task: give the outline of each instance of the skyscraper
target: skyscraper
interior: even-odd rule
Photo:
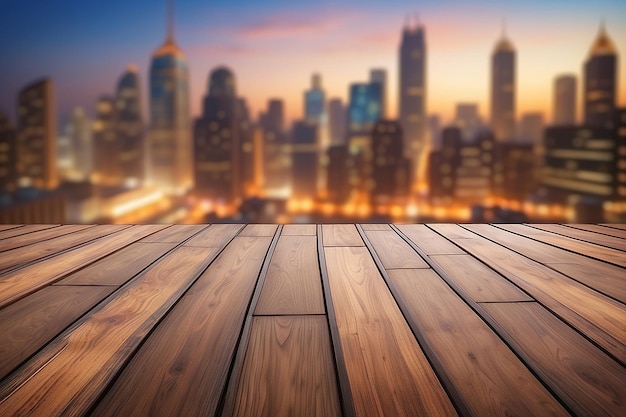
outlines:
[[[314,123],[306,121],[296,121],[293,126],[292,135],[292,195],[297,198],[313,199],[316,195],[317,189],[318,165],[319,161],[318,152],[318,138],[319,130],[318,126]]]
[[[458,103],[456,107],[455,121],[454,122],[456,126],[460,128],[462,135],[463,141],[467,143],[474,141],[482,127],[482,122],[478,110],[478,104],[472,103]]]
[[[56,163],[56,117],[54,108],[53,89],[52,80],[45,78],[29,85],[20,91],[18,98],[18,169],[20,185],[31,186],[36,188],[55,189],[58,183],[58,177]]]
[[[165,42],[153,53],[150,71],[150,109],[149,160],[149,179],[166,193],[182,194],[192,186],[192,149],[190,125],[188,70],[187,62],[184,54],[174,41],[173,26],[173,17],[170,2],[170,10],[168,16],[168,32]]]
[[[88,178],[92,172],[93,166],[92,132],[91,123],[84,111],[81,107],[77,107],[72,114],[69,132],[72,149],[72,167],[78,174],[84,178]]]
[[[142,117],[138,71],[135,66],[130,66],[126,72],[120,77],[117,88],[116,102],[117,124],[117,138],[119,149],[118,159],[123,180],[130,184],[137,183],[144,179],[144,163],[145,159],[144,144],[144,137]]]
[[[329,137],[331,145],[345,144],[346,140],[346,130],[347,110],[340,98],[335,98],[330,100],[328,104],[329,128]]]
[[[0,196],[4,193],[10,193],[15,191],[17,175],[16,174],[16,154],[16,133],[11,124],[9,119],[4,113],[0,112]]]
[[[418,23],[411,26],[407,23],[403,31],[400,48],[399,79],[399,118],[404,136],[404,155],[411,160],[415,167],[414,172],[418,175],[419,170],[417,166],[425,145],[425,135],[427,123],[426,98],[426,55],[425,32],[424,27]]]
[[[194,166],[195,188],[196,194],[229,204],[241,197],[241,146],[239,138],[239,128],[237,110],[239,104],[236,97],[234,75],[228,68],[218,67],[211,72],[208,83],[207,94],[204,99],[204,103],[202,117],[196,120],[194,130]]]
[[[543,138],[544,124],[544,118],[542,113],[538,112],[523,113],[520,121],[519,132],[519,140],[516,142],[528,145],[540,146]]]
[[[93,125],[94,172],[96,183],[113,186],[121,184],[123,179],[119,157],[120,153],[120,145],[117,135],[117,113],[114,98],[109,96],[103,96],[98,99],[96,107],[96,116]]]
[[[575,75],[561,75],[555,79],[554,86],[554,109],[553,107],[554,116],[553,125],[572,125],[576,124],[576,100],[577,96],[576,91],[576,79]]]
[[[502,38],[497,43],[494,49],[491,59],[491,126],[497,141],[510,141],[513,137],[515,133],[515,117],[516,111],[515,102],[516,98],[515,63],[515,50],[512,44],[503,32]]]
[[[403,156],[403,136],[401,128],[398,122],[390,120],[379,120],[372,130],[372,140],[371,144],[373,157],[372,168],[372,186],[371,199],[374,204],[389,204],[397,200],[397,198],[406,196],[408,189],[409,172],[408,169],[409,163]]]
[[[304,114],[305,120],[319,126],[323,123],[325,116],[325,93],[321,85],[321,76],[316,73],[312,75],[312,80],[311,89],[304,91],[304,99],[305,109]]]
[[[617,63],[618,59],[616,50],[602,23],[597,37],[590,50],[588,58],[584,65],[584,123],[589,127],[610,129],[614,126],[616,106],[617,80]]]
[[[381,119],[384,119],[388,117],[387,111],[387,73],[385,69],[379,69],[370,69],[370,82],[380,84],[381,88]]]

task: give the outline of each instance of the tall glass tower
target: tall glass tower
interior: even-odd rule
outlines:
[[[604,25],[601,25],[599,33],[591,48],[588,58],[584,65],[584,121],[587,126],[601,128],[613,128],[615,123],[616,98],[617,86],[617,52],[613,43],[607,34]]]
[[[131,65],[125,73],[120,77],[117,87],[116,103],[117,117],[117,138],[119,146],[119,153],[118,157],[123,177],[128,184],[133,184],[142,181],[144,177],[144,159],[145,161],[143,122],[142,123],[140,92],[138,75],[138,71],[135,66]]]
[[[425,31],[423,26],[416,23],[412,26],[408,22],[403,31],[400,49],[399,101],[399,119],[404,135],[404,154],[414,164],[416,176],[419,172],[418,164],[425,145],[425,134],[427,122],[426,115],[426,56]]]
[[[173,32],[173,21],[172,4],[170,1],[168,17],[168,32],[165,42],[153,53],[150,71],[150,127],[148,177],[152,183],[168,194],[182,194],[192,187],[192,149],[190,125],[188,71],[187,61],[184,54],[175,42]]]
[[[498,41],[494,49],[491,59],[491,126],[497,141],[511,141],[515,133],[515,50],[513,45],[507,38],[504,33],[502,38]]]

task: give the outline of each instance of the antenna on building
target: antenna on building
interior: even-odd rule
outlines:
[[[173,42],[174,38],[174,9],[173,0],[167,0],[167,39],[169,42]]]

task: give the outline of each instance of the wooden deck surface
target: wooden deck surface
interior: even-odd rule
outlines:
[[[523,416],[626,416],[626,225],[553,224],[269,225],[216,224],[212,225],[27,225],[0,226],[0,416]]]

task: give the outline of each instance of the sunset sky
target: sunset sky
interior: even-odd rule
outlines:
[[[484,119],[488,114],[489,72],[490,55],[506,20],[506,31],[517,52],[517,103],[518,117],[525,111],[543,111],[551,121],[553,77],[563,73],[573,73],[579,77],[579,110],[582,67],[602,19],[620,54],[619,105],[626,106],[626,0],[553,0],[495,1],[457,0],[421,1],[319,0],[306,2],[282,0],[230,0],[226,2],[191,0],[178,0],[175,7],[176,37],[189,62],[191,83],[191,108],[194,116],[199,114],[210,70],[219,65],[229,66],[235,72],[238,95],[246,97],[255,118],[269,98],[279,97],[285,99],[288,121],[302,116],[302,92],[309,87],[311,74],[319,71],[328,97],[347,98],[349,83],[367,80],[370,68],[384,68],[388,70],[389,105],[391,117],[397,113],[398,53],[402,29],[407,13],[417,13],[426,30],[427,54],[427,113],[438,113],[447,121],[451,117],[457,102],[476,102]],[[17,92],[26,84],[46,75],[54,80],[59,118],[65,120],[73,107],[81,105],[91,113],[98,96],[113,93],[119,76],[131,62],[139,66],[145,101],[151,53],[163,42],[165,34],[165,0],[114,0],[102,1],[60,0],[56,1],[0,0],[0,109],[14,117]]]

